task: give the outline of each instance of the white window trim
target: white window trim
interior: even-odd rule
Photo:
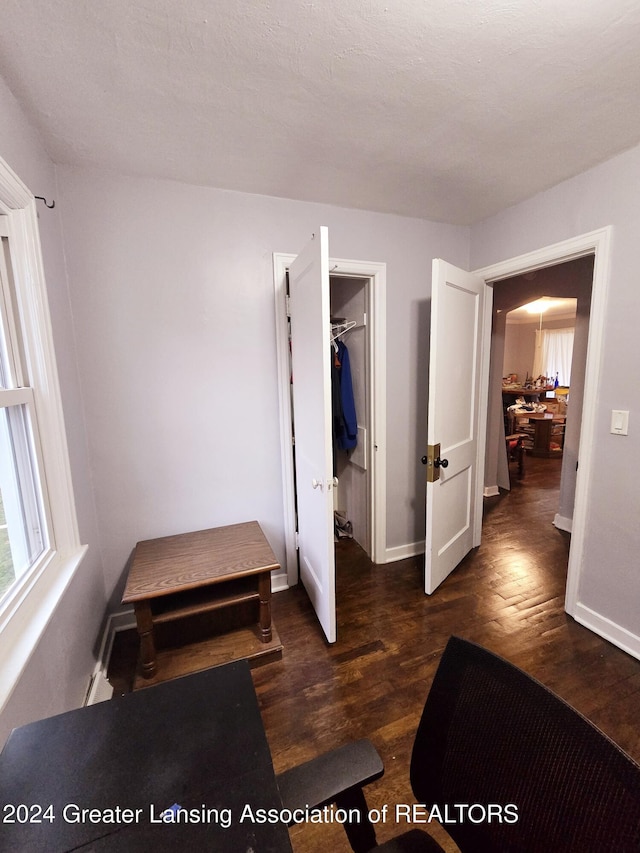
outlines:
[[[0,711],[4,708],[87,549],[80,543],[62,406],[56,364],[39,235],[36,206],[33,195],[0,157],[0,212],[7,215],[13,265],[21,284],[17,289],[23,323],[28,368],[33,386],[42,455],[43,478],[51,514],[51,547],[36,566],[15,585],[0,613]]]

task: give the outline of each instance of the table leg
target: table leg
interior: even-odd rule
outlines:
[[[271,621],[271,581],[270,572],[264,572],[259,575],[258,583],[259,599],[259,622],[262,642],[266,643],[270,642],[272,638]]]
[[[137,628],[140,640],[140,659],[143,678],[150,678],[156,673],[156,652],[153,634],[153,625],[150,602],[146,601],[139,602],[134,602],[134,609],[136,618]]]

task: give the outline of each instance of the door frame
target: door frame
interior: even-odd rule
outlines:
[[[370,468],[370,517],[371,521],[370,542],[371,558],[374,563],[386,563],[386,283],[386,263],[380,263],[330,258],[330,275],[367,279],[369,365],[371,369],[369,383],[367,457]],[[286,288],[286,273],[296,254],[273,253],[273,264],[281,450],[286,571],[287,584],[280,587],[274,577],[274,590],[297,584],[298,580],[295,480],[290,383],[291,372],[288,312]]]
[[[585,531],[595,468],[595,442],[597,411],[597,400],[600,386],[606,309],[609,283],[612,227],[608,226],[474,271],[485,280],[489,291],[493,282],[587,255],[594,255],[594,265],[588,337],[582,417],[579,444],[579,468],[577,472],[572,532],[569,553],[565,603],[566,612],[580,621],[578,597],[581,569],[583,563]],[[485,358],[482,367],[481,392],[486,400],[489,390],[489,359]],[[491,315],[485,314],[485,336],[491,333]],[[484,455],[484,441],[478,451]],[[486,421],[484,431],[486,439]]]

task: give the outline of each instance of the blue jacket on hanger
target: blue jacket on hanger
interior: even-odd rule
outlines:
[[[338,449],[349,450],[355,448],[357,444],[357,419],[354,398],[349,355],[347,347],[342,341],[338,340],[337,344],[338,348],[337,357],[340,364],[339,375],[341,414],[336,430],[335,438]],[[334,423],[337,421],[334,416]]]

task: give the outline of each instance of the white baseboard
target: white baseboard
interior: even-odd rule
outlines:
[[[564,517],[556,514],[553,521],[554,526],[559,529],[571,533],[572,531],[572,527],[573,519],[568,517]]]
[[[578,602],[572,615],[575,620],[587,628],[634,657],[640,660],[640,636],[636,635]]]
[[[425,550],[425,540],[420,541],[390,548],[386,548],[383,553],[383,559],[380,564],[391,563],[423,554]],[[272,575],[272,590],[274,593],[286,590],[291,586],[288,582],[286,575],[284,573],[281,575]]]
[[[405,545],[386,548],[385,553],[385,563],[389,563],[409,558],[424,553],[425,549],[425,544],[424,540],[412,543],[409,543]]]
[[[86,706],[109,700],[113,697],[113,689],[107,678],[101,666],[99,666],[90,680],[89,687],[84,704]]]
[[[113,694],[113,690],[107,679],[106,675],[116,632],[131,628],[135,628],[136,624],[134,612],[132,607],[117,613],[109,614],[102,637],[97,662],[87,688],[84,704],[89,705],[110,699]]]
[[[113,639],[116,633],[124,630],[135,629],[136,625],[135,613],[133,608],[127,608],[115,613],[110,614],[108,620],[107,629],[110,642],[108,646],[108,651],[110,656]]]
[[[272,573],[271,578],[271,582],[272,592],[277,593],[285,590],[289,588],[288,578],[286,572],[284,571]]]
[[[494,496],[499,495],[500,491],[498,485],[493,485],[491,486],[485,486],[483,492],[483,496],[485,498]]]

